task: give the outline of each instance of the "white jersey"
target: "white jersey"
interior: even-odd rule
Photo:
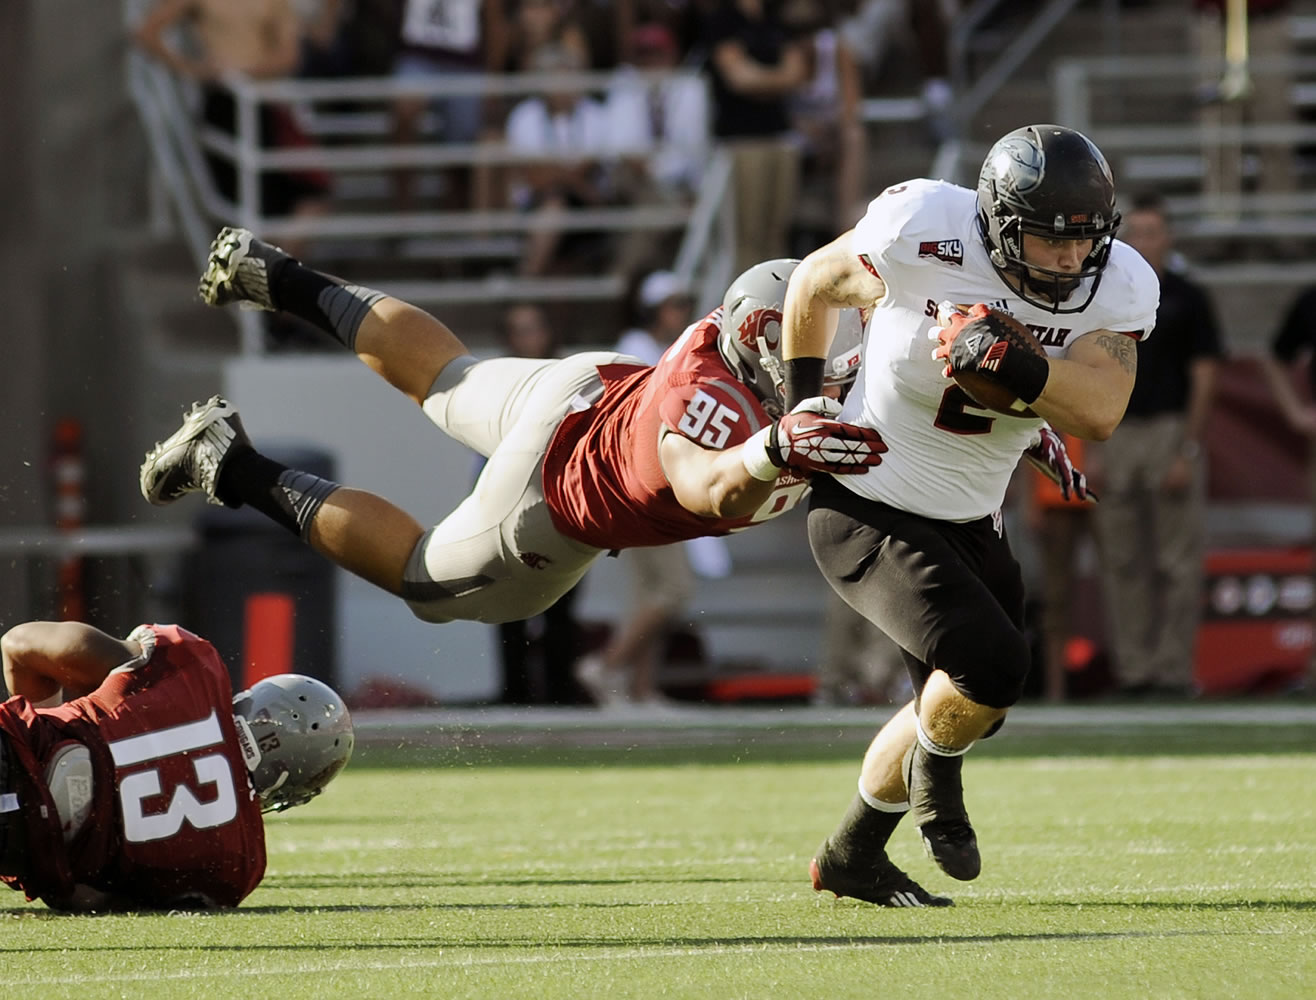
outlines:
[[[1056,314],[1027,303],[1003,281],[991,264],[977,226],[975,192],[940,181],[914,180],[891,187],[873,201],[853,232],[853,250],[886,284],[887,292],[868,319],[863,357],[856,384],[847,398],[841,419],[878,429],[889,447],[880,465],[860,475],[838,477],[838,481],[862,496],[920,515],[943,520],[969,521],[999,509],[1013,470],[1042,423],[1039,417],[1009,417],[977,406],[943,372],[944,362],[931,358],[937,343],[929,339],[938,303],[946,299],[964,307],[980,302],[1010,313],[1033,330],[1050,356],[1063,356],[1071,343],[1097,329],[1125,332],[1139,339],[1148,335],[1154,323],[1160,288],[1154,271],[1133,248],[1115,241],[1095,297],[1080,313]],[[1074,295],[1087,295],[1087,285]]]

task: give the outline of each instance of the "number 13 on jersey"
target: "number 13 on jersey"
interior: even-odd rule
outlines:
[[[238,799],[231,766],[222,752],[223,734],[217,715],[213,712],[206,718],[192,723],[146,732],[108,744],[116,767],[122,769],[150,761],[159,761],[157,765],[122,776],[119,791],[125,840],[139,844],[176,835],[186,822],[196,829],[208,829],[230,822],[238,815]],[[214,746],[218,752],[188,758],[196,791],[181,781],[169,792],[165,809],[147,807],[148,801],[162,795],[161,769],[172,759]]]

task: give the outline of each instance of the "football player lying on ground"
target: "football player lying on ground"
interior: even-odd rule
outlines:
[[[175,625],[141,625],[123,640],[78,622],[27,622],[0,636],[4,678],[12,697],[0,706],[0,879],[57,909],[76,910],[205,908],[236,905],[258,885],[265,871],[263,812],[290,808],[313,799],[349,760],[354,740],[351,718],[341,699],[326,685],[309,677],[289,673],[265,679],[234,697],[227,670],[211,644]]]
[[[777,350],[781,304],[795,260],[770,260],[747,271],[727,291],[723,306],[689,327],[654,368],[626,355],[602,351],[549,360],[510,357],[476,360],[445,324],[411,304],[312,270],[244,230],[224,229],[215,240],[199,292],[210,305],[241,302],[292,313],[329,333],[419,406],[441,430],[488,459],[470,495],[438,524],[426,530],[411,515],[377,496],[286,468],[253,450],[233,407],[219,397],[195,406],[176,433],[149,453],[141,469],[141,491],[151,503],[166,504],[191,491],[202,491],[212,502],[257,508],[339,565],[403,599],[422,620],[500,622],[531,617],[556,602],[605,551],[724,534],[778,516],[800,502],[812,472],[855,473],[879,462],[884,446],[875,431],[857,431],[831,418],[840,405],[821,393],[852,380],[860,351],[857,313],[833,343],[819,395],[783,414]],[[599,699],[609,679],[581,673],[580,680]]]
[[[877,902],[887,901],[891,865],[884,848],[903,814],[911,812],[928,852],[945,873],[962,881],[977,877],[982,861],[962,797],[961,761],[974,742],[993,733],[1022,692],[1031,657],[1023,630],[1023,579],[1004,532],[1000,509],[1012,470],[1041,433],[1047,451],[1059,444],[1042,420],[1084,439],[1105,439],[1121,420],[1135,382],[1137,340],[1153,328],[1158,300],[1157,276],[1134,249],[1115,240],[1119,222],[1112,176],[1100,151],[1083,135],[1058,125],[1035,125],[1010,133],[993,146],[981,168],[977,191],[922,178],[893,186],[874,199],[856,228],[808,256],[792,275],[782,329],[787,402],[815,392],[830,336],[823,320],[831,308],[871,309],[859,379],[841,416],[880,432],[889,448],[882,466],[848,478],[814,477],[808,531],[816,562],[840,597],[901,645],[916,697],[877,733],[861,764],[858,795],[810,865],[814,888]],[[1061,485],[1085,499],[1085,481],[1058,452],[1048,464],[1062,473]]]

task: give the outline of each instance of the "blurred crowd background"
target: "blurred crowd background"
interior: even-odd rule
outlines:
[[[425,431],[379,404],[397,449],[365,460],[334,414],[376,403],[315,331],[284,332],[274,353],[263,317],[204,311],[192,291],[205,245],[219,224],[242,223],[318,266],[388,290],[434,311],[481,352],[541,356],[609,345],[655,358],[742,270],[761,259],[804,254],[849,228],[886,184],[929,175],[971,185],[993,139],[1026,122],[1056,121],[1087,131],[1112,161],[1129,241],[1162,275],[1162,305],[1125,424],[1111,441],[1074,447],[1102,502],[1094,507],[1065,504],[1023,470],[1007,502],[1008,525],[1030,580],[1037,699],[1167,699],[1312,690],[1311,451],[1316,425],[1308,362],[1316,331],[1316,3],[1299,0],[441,0],[10,0],[0,8],[2,255],[5,433],[0,439],[0,627],[31,617],[79,617],[123,634],[140,620],[178,620],[216,638],[236,675],[268,660],[331,680],[359,704],[586,703],[571,671],[581,661],[628,667],[629,683],[606,707],[668,708],[672,701],[771,699],[837,705],[899,702],[906,690],[898,652],[832,599],[813,567],[799,517],[739,538],[611,559],[541,619],[499,629],[380,622],[374,604],[301,549],[282,548],[250,522],[195,510],[150,511],[135,493],[136,462],[188,402],[224,388],[242,403],[253,433],[278,431],[304,464],[385,481],[434,521],[470,486],[473,460],[419,442]]]

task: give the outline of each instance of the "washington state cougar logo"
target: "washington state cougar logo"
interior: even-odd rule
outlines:
[[[738,329],[737,334],[739,341],[748,348],[758,351],[758,343],[760,336],[768,350],[776,350],[780,337],[782,315],[779,310],[771,308],[761,308],[752,312],[743,320]]]

